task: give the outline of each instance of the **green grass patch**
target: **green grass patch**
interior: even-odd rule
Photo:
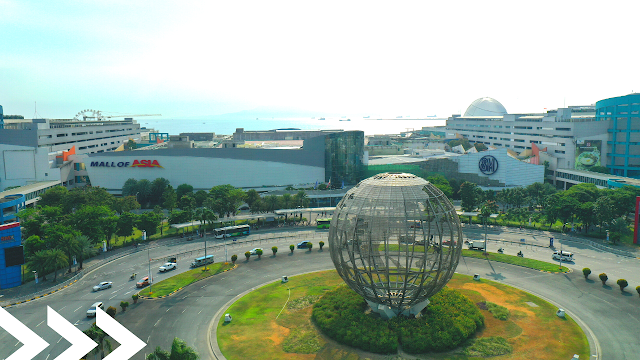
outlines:
[[[467,257],[485,259],[492,261],[501,262],[521,266],[538,270],[556,273],[559,272],[566,272],[570,270],[566,267],[561,267],[557,264],[550,263],[538,260],[521,257],[510,255],[495,253],[488,253],[484,255],[483,251],[462,249],[462,256]]]
[[[319,334],[310,326],[303,326],[292,329],[290,333],[283,342],[283,350],[288,353],[309,354],[317,353],[322,347],[322,343]]]
[[[487,337],[473,340],[471,345],[464,349],[465,354],[469,356],[474,356],[485,357],[505,355],[511,353],[513,350],[513,348],[505,338],[501,337]]]
[[[487,308],[488,311],[496,318],[500,320],[506,321],[509,318],[510,314],[509,310],[505,307],[491,302],[486,301],[485,304]]]
[[[152,284],[151,289],[153,293],[149,293],[150,288],[148,287],[140,291],[139,295],[152,298],[167,295],[176,290],[199,280],[215,275],[233,267],[233,264],[229,263],[213,263],[215,264],[208,265],[206,270],[202,267],[190,270],[161,281],[157,283]]]

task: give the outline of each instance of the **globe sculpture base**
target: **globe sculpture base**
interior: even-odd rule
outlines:
[[[409,317],[413,316],[414,317],[419,318],[422,311],[430,302],[428,299],[423,301],[405,309],[401,311],[396,311],[398,310],[385,305],[366,300],[372,312],[379,314],[382,319],[388,320],[395,317],[399,315]]]

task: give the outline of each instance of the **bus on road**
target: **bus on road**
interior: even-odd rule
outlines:
[[[330,227],[331,218],[325,218],[323,219],[317,219],[317,228],[320,229],[329,229]]]
[[[219,228],[214,229],[214,236],[218,239],[222,239],[228,237],[233,237],[246,235],[250,235],[250,225],[239,225],[237,226],[230,226]]]
[[[212,255],[209,255],[201,257],[194,259],[195,260],[191,263],[191,267],[195,268],[200,266],[210,264],[214,262],[214,256]]]

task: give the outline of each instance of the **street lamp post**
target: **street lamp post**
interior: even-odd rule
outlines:
[[[136,196],[136,202],[138,202],[138,196],[139,192],[136,192],[135,198]]]
[[[148,253],[148,267],[149,279],[148,277],[149,282],[149,286],[150,286],[149,290],[149,294],[152,294],[152,280],[150,266],[150,260],[149,244],[146,244]]]
[[[203,239],[204,237],[204,246],[205,264],[204,271],[207,271],[207,245],[206,234],[206,230],[204,233]]]
[[[34,278],[35,292],[37,292],[37,288],[38,278],[37,273],[36,271],[32,271],[34,274]]]

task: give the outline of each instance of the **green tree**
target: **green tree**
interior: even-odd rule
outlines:
[[[79,235],[71,233],[73,234],[64,234],[62,243],[58,247],[58,249],[62,250],[66,256],[68,260],[68,271],[70,274],[72,270],[73,260],[73,256],[79,255],[80,247],[76,239],[76,237]]]
[[[140,203],[137,202],[135,196],[126,196],[124,197],[116,200],[116,202],[114,208],[115,211],[121,214],[126,212],[130,212],[133,210],[140,209]]]
[[[589,168],[589,171],[599,173],[606,174],[610,174],[610,169],[606,167],[602,166],[593,166]]]
[[[196,205],[196,201],[193,194],[188,194],[183,196],[182,196],[179,201],[179,206],[181,210],[188,211],[192,211],[195,209]]]
[[[478,194],[480,189],[476,184],[464,181],[460,187],[460,196],[462,201],[461,206],[464,212],[470,212],[474,211],[477,207],[479,203],[479,198]]]
[[[477,151],[484,151],[488,150],[488,148],[484,143],[480,143],[478,142],[474,144],[474,148],[475,147]]]
[[[291,194],[287,193],[284,193],[281,197],[281,203],[284,209],[290,209],[293,201]]]
[[[606,196],[601,196],[603,197],[598,198],[594,206],[595,217],[600,225],[600,229],[602,229],[603,224],[610,224],[615,217],[614,206],[613,202],[610,197]]]
[[[195,194],[194,196],[196,203],[196,207],[202,207],[204,202],[209,196],[209,195],[206,191],[202,190],[198,190]]]
[[[256,251],[256,255],[257,254],[259,259],[260,259],[263,253],[263,250],[261,249],[257,249]]]
[[[105,352],[112,352],[112,347],[111,343],[107,337],[108,335],[94,323],[93,323],[90,328],[82,332],[99,345],[88,354],[96,354],[100,353],[100,357],[102,360],[105,356]]]
[[[81,235],[76,236],[76,240],[78,248],[77,257],[78,264],[80,269],[84,268],[83,267],[83,263],[85,259],[88,259],[96,255],[98,251],[93,245],[87,236]]]
[[[129,151],[137,149],[137,144],[133,139],[129,139],[124,145],[124,149],[125,151]]]
[[[19,219],[22,230],[23,237],[28,238],[35,235],[41,237],[44,235],[44,229],[45,221],[43,217],[37,209],[31,208],[26,208],[20,211],[19,211],[17,215]]]
[[[172,187],[168,186],[166,190],[164,192],[162,196],[162,206],[170,212],[177,207],[177,197],[176,193]]]
[[[79,191],[83,192],[86,199],[86,204],[90,204],[94,206],[105,206],[114,209],[114,205],[116,201],[115,196],[109,193],[106,189],[98,187],[94,187],[86,186],[87,187],[77,188],[72,191]]]
[[[151,236],[155,234],[160,223],[160,216],[152,212],[147,212],[138,216],[137,224],[137,228],[141,230],[146,231],[147,236]]]
[[[271,249],[273,253],[274,257],[275,256],[278,250],[277,246],[273,246]]]
[[[133,196],[135,197],[138,190],[137,189],[137,183],[138,181],[134,178],[130,178],[125,181],[125,182],[122,188],[122,196],[126,197],[127,196]]]
[[[615,243],[619,241],[623,237],[631,232],[625,218],[620,217],[613,219],[610,223],[609,228],[611,240]]]
[[[118,224],[119,217],[114,215],[101,218],[101,223],[102,231],[105,236],[107,244],[107,248],[110,249],[111,247],[111,240],[114,234],[116,233]]]
[[[121,214],[118,220],[116,230],[116,235],[123,237],[131,236],[133,234],[135,225],[137,221],[137,215],[129,212],[124,212],[126,213]]]
[[[94,243],[98,243],[101,238],[105,236],[103,225],[103,218],[112,216],[112,211],[108,208],[104,206],[85,206],[73,213],[72,222],[75,228],[90,239]]]
[[[50,250],[45,250],[46,254],[46,261],[49,266],[49,269],[54,271],[54,282],[57,281],[57,270],[58,270],[64,267],[68,264],[69,260],[65,253],[60,249],[48,249]]]
[[[272,212],[277,209],[278,203],[278,197],[275,195],[268,195],[265,199],[265,203],[267,211]]]
[[[32,235],[24,241],[24,254],[26,258],[30,258],[32,256],[37,252],[46,249],[46,244],[44,240],[40,236],[36,235]]]
[[[439,174],[437,174],[427,178],[426,180],[430,182],[436,187],[442,191],[449,199],[452,199],[453,194],[453,190],[448,180],[443,176]]]
[[[143,179],[139,180],[136,186],[137,197],[137,201],[141,204],[146,204],[151,201],[151,196],[152,186],[150,181],[146,179]]]
[[[27,263],[28,268],[32,270],[37,272],[40,278],[41,277],[43,281],[46,281],[46,276],[50,271],[50,266],[48,262],[49,257],[48,250],[39,250],[29,257]]]
[[[68,196],[69,192],[65,187],[61,186],[57,186],[50,189],[45,192],[45,193],[41,195],[41,199],[38,202],[38,206],[58,206],[63,203],[64,199]]]
[[[246,193],[245,201],[252,211],[254,208],[254,204],[258,201],[260,200],[260,196],[258,192],[254,189],[249,189]]]
[[[294,196],[294,201],[296,206],[299,206],[303,208],[308,207],[309,201],[308,196],[304,190],[299,190]],[[302,213],[301,216],[302,218]]]
[[[193,195],[193,186],[192,186],[188,184],[182,184],[177,187],[176,192],[177,199],[181,199],[183,196],[188,195]]]
[[[162,203],[162,197],[165,191],[170,184],[169,180],[164,178],[160,177],[151,182],[151,192],[150,196],[152,203],[157,204]]]
[[[585,203],[581,203],[575,210],[575,214],[577,218],[582,224],[585,228],[586,233],[588,233],[589,226],[595,223],[597,220],[594,209],[594,202],[587,202]]]

